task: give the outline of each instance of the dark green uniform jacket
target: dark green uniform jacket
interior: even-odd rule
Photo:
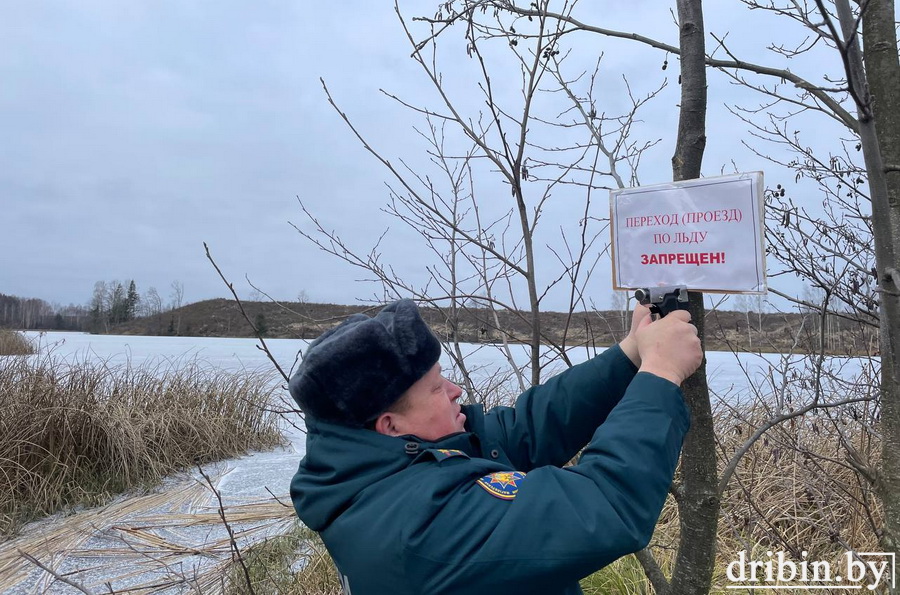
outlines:
[[[308,419],[307,451],[291,484],[291,497],[300,520],[320,533],[341,574],[345,592],[354,595],[581,594],[577,581],[618,558],[644,547],[649,541],[671,482],[689,418],[679,387],[650,373],[638,373],[619,347],[615,347],[521,394],[514,407],[497,407],[486,413],[479,407],[465,406],[467,431],[426,443],[415,437],[393,437]],[[586,445],[578,464],[560,468]]]

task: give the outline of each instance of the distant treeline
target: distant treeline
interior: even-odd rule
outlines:
[[[24,330],[58,330],[109,333],[114,327],[141,317],[160,317],[163,313],[180,308],[182,304],[184,288],[178,280],[172,283],[171,301],[166,305],[155,288],[151,287],[141,296],[134,280],[120,281],[96,281],[90,302],[86,305],[73,305],[63,306],[50,303],[42,299],[13,296],[0,293],[0,328],[10,328]],[[178,328],[166,329],[154,334],[177,334]]]
[[[140,295],[134,282],[96,282],[91,301],[85,306],[54,306],[41,299],[23,298],[0,294],[0,328],[31,330],[64,330],[132,335],[222,337],[253,337],[256,330],[266,337],[313,339],[351,314],[363,312],[371,315],[376,306],[321,304],[304,301],[277,303],[245,300],[240,309],[234,300],[216,299],[182,304],[183,286],[173,282],[171,301],[165,303],[153,287]],[[829,313],[825,318],[811,311],[788,313],[765,313],[760,307],[753,313],[745,302],[746,311],[724,311],[715,309],[707,313],[705,337],[708,349],[721,351],[810,352],[822,350],[831,354],[854,355],[879,354],[878,328],[847,313]],[[459,310],[456,321],[450,321],[445,311],[423,308],[425,319],[442,338],[473,343],[524,342],[529,339],[531,330],[525,313],[500,310],[496,312],[470,307]],[[629,318],[626,303],[622,309],[570,313],[545,311],[541,315],[541,329],[546,341],[571,345],[610,345],[625,336]]]
[[[0,293],[0,327],[27,330],[70,330],[81,331],[86,330],[89,319],[89,311],[87,307],[74,305],[64,306],[52,305],[44,300],[35,298],[23,298]]]

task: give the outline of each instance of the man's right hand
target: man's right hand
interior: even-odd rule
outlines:
[[[647,318],[642,321],[635,335],[641,360],[640,371],[652,373],[679,385],[701,365],[703,355],[697,328],[690,323],[691,317],[689,311],[675,310],[664,317],[652,322]]]

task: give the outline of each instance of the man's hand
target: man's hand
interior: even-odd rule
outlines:
[[[649,317],[641,319],[638,327],[632,329],[640,357],[640,371],[652,373],[679,385],[699,367],[702,361],[702,351],[697,329],[692,323],[689,311],[675,310],[663,318],[650,322]]]
[[[633,310],[630,330],[628,335],[619,344],[621,349],[636,367],[640,367],[642,362],[638,347],[638,343],[635,336],[644,319],[649,323],[650,319],[650,309],[646,306],[636,304]]]

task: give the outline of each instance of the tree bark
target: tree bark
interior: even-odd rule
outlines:
[[[895,0],[870,0],[863,15],[864,60],[866,77],[860,83],[867,86],[871,96],[871,120],[861,132],[872,200],[873,228],[881,303],[880,307],[882,435],[882,464],[876,488],[884,506],[885,519],[882,544],[886,551],[897,553],[900,546],[900,389],[896,375],[899,369],[897,342],[900,331],[900,277],[896,258],[900,251],[900,62],[898,58],[898,42],[894,25]],[[877,153],[870,159],[869,150]],[[898,592],[896,584],[892,592]]]
[[[684,396],[691,413],[691,428],[686,438],[681,459],[682,481],[677,498],[681,531],[677,556],[670,584],[669,595],[701,595],[710,591],[715,561],[717,524],[720,501],[717,491],[716,446],[706,373],[706,355],[700,367],[683,385]],[[680,27],[681,105],[676,149],[672,160],[674,181],[699,178],[706,141],[705,124],[707,100],[706,62],[702,5],[701,0],[677,0]],[[690,299],[691,316],[703,341],[705,311],[702,293],[692,291]]]

